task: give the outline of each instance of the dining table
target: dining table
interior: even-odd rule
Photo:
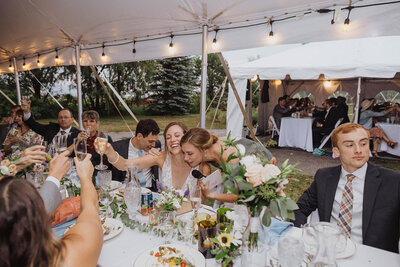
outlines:
[[[314,119],[310,117],[300,118],[283,117],[281,120],[280,132],[278,145],[281,147],[294,147],[302,149],[312,153],[313,149],[312,126]]]
[[[382,141],[378,149],[378,152],[386,152],[393,155],[400,156],[400,128],[400,124],[380,123],[376,123],[376,126],[381,128],[386,134],[391,141],[399,143],[396,147],[392,148],[388,146],[386,142]]]
[[[164,239],[148,233],[137,230],[133,230],[125,226],[120,234],[109,240],[104,242],[100,256],[98,260],[98,267],[133,267],[137,258],[144,253],[148,253],[150,249],[156,246],[164,244]],[[375,266],[396,267],[400,266],[400,254],[390,252],[361,244],[356,244],[355,254],[344,259],[337,259],[337,267],[364,267]],[[300,228],[295,227],[291,227],[291,229],[285,233],[285,235],[301,239],[302,237],[302,232]],[[209,267],[220,266],[214,259],[206,259],[205,266]],[[210,207],[200,208],[199,212],[210,212]],[[197,250],[197,244],[192,244],[191,247]],[[173,243],[179,243],[183,244],[182,241],[173,241]],[[308,266],[306,262],[303,262],[302,266]],[[238,260],[239,265],[233,265],[235,266],[242,266]]]

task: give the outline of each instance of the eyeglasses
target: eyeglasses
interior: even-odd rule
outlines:
[[[68,119],[72,117],[65,116],[61,116],[57,118],[60,119]]]

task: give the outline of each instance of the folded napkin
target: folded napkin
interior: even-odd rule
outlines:
[[[60,238],[63,236],[68,227],[69,227],[75,224],[76,223],[76,219],[75,219],[71,221],[70,221],[60,224],[55,227],[52,228],[56,235]]]
[[[267,233],[267,240],[269,245],[272,246],[276,243],[278,239],[286,233],[293,225],[293,223],[284,221],[281,221],[275,218],[271,218],[271,225],[268,227],[264,227]]]

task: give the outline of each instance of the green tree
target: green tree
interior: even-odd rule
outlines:
[[[193,58],[189,57],[179,57],[175,58],[171,58],[158,61],[158,62],[149,93],[149,97],[152,101],[146,106],[146,111],[152,114],[166,114],[171,115],[186,114],[190,112],[190,100],[194,89],[198,84],[198,76],[196,73],[196,66]]]

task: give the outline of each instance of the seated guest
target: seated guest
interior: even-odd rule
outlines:
[[[400,173],[368,163],[369,155],[369,132],[359,124],[347,123],[336,128],[332,135],[333,152],[340,158],[341,165],[334,167],[323,168],[318,170],[311,185],[298,200],[299,209],[295,211],[295,227],[306,223],[307,217],[318,208],[319,220],[337,224],[344,232],[346,236],[351,238],[355,242],[394,252],[398,252],[400,216]]]
[[[34,131],[39,134],[43,136],[44,140],[50,143],[54,143],[54,136],[67,136],[67,146],[73,145],[73,139],[77,137],[79,130],[72,126],[74,120],[73,115],[71,111],[67,109],[63,109],[59,111],[58,116],[58,123],[52,123],[45,125],[36,122],[31,113],[30,107],[31,101],[23,101],[21,106],[24,113],[24,122]]]
[[[292,106],[290,106],[286,107],[286,99],[285,97],[281,97],[278,99],[278,103],[275,107],[273,111],[273,116],[278,128],[280,129],[281,122],[281,118],[283,117],[290,116],[290,115],[292,111]]]
[[[103,229],[100,221],[97,194],[92,181],[93,166],[90,161],[91,154],[82,161],[75,159],[76,170],[81,183],[80,214],[75,225],[65,234],[61,240],[54,236],[44,204],[35,187],[28,181],[10,176],[3,178],[0,182],[0,228],[1,233],[0,248],[2,252],[0,260],[0,266],[64,266],[68,267],[83,266],[96,266],[103,242]]]
[[[98,131],[100,124],[100,117],[97,111],[91,110],[89,110],[82,113],[82,122],[84,130],[79,133],[78,137],[87,139],[88,153],[92,154],[92,158],[91,160],[94,166],[100,164],[100,156],[96,151],[94,146],[94,142],[99,135],[101,133]],[[111,137],[109,135],[108,137],[108,142],[111,143],[113,142]],[[73,146],[71,146],[67,149],[71,152],[73,152]]]
[[[187,131],[186,127],[183,123],[177,122],[171,122],[166,127],[164,131],[164,135],[166,151],[162,152],[157,156],[151,155],[147,155],[137,158],[126,159],[117,155],[113,150],[111,146],[108,147],[106,153],[112,163],[115,161],[114,165],[121,170],[125,170],[126,163],[133,163],[137,164],[139,169],[148,168],[155,165],[159,167],[161,172],[159,180],[160,183],[163,188],[174,188],[178,190],[184,190],[189,189],[192,193],[196,188],[198,180],[192,176],[192,170],[196,169],[206,176],[210,174],[210,169],[209,165],[203,163],[198,166],[192,167],[185,162],[183,153],[180,144],[181,139]]]
[[[19,105],[14,105],[11,107],[10,116],[11,117],[3,117],[1,122],[0,123],[0,145],[3,144],[6,137],[11,127],[15,124],[14,120],[16,116],[16,112],[21,109],[21,106]]]
[[[343,121],[340,123],[343,124],[349,122],[350,122],[348,115],[348,106],[346,103],[346,98],[342,96],[338,96],[337,99],[337,105],[336,110],[339,118],[343,118]]]
[[[30,129],[28,125],[23,121],[23,110],[18,110],[14,119],[15,125],[11,127],[4,142],[4,152],[13,154],[14,158],[19,156],[23,149],[24,148],[34,145],[40,145],[42,140],[41,136]]]
[[[136,129],[135,136],[130,139],[125,139],[112,143],[113,149],[121,156],[126,159],[136,158],[145,156],[153,147],[160,148],[161,144],[158,140],[158,135],[160,130],[156,122],[151,119],[143,119],[138,122]],[[156,191],[156,180],[158,180],[158,166],[152,166],[154,167],[142,169],[137,173],[142,187],[152,188],[151,189]],[[126,177],[126,172],[113,167],[112,166],[113,179],[119,181],[124,181]],[[110,164],[115,164],[115,158],[111,156],[113,158],[108,160]]]
[[[325,109],[325,111],[321,113],[319,118],[316,119],[317,122],[313,125],[312,131],[313,137],[313,147],[315,148],[319,146],[324,135],[327,135],[334,129],[335,125],[339,118],[335,108],[332,108],[332,103],[331,99],[326,99],[323,105]]]
[[[374,99],[370,100],[366,99],[361,102],[361,111],[360,115],[359,122],[363,127],[369,130],[370,136],[373,140],[373,146],[372,155],[377,158],[380,158],[377,151],[382,139],[391,147],[394,148],[398,143],[390,140],[385,133],[380,127],[373,127],[373,118],[383,116],[395,110],[400,110],[399,108],[392,107],[382,111],[378,112],[372,111],[374,105]]]

